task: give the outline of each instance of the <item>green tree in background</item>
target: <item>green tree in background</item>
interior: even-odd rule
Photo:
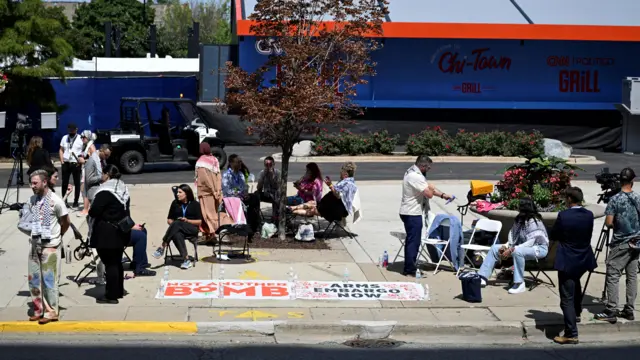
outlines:
[[[153,23],[155,15],[148,1],[146,12],[143,3],[136,0],[94,0],[79,6],[75,13],[73,24],[72,43],[78,58],[87,60],[92,58],[105,56],[105,45],[104,22],[111,21],[114,28],[119,27],[121,35],[120,45],[121,49],[121,57],[145,57],[148,51],[149,25]],[[112,55],[115,56],[115,38],[112,47]],[[142,18],[146,13],[146,19]]]
[[[163,20],[158,32],[158,52],[159,56],[169,55],[173,57],[186,57],[188,46],[188,30],[192,25],[194,21],[199,22],[200,26],[200,42],[204,44],[229,44],[231,40],[230,23],[230,0],[225,0],[191,1],[186,3],[182,3],[178,0],[168,0],[169,3],[165,11]]]
[[[0,95],[0,104],[20,109],[32,104],[36,104],[46,111],[59,111],[55,101],[55,92],[45,77],[59,77],[64,79],[66,74],[65,67],[72,65],[74,54],[73,48],[65,39],[71,29],[70,25],[60,8],[45,8],[41,0],[24,0],[20,2],[0,0],[0,71],[6,73],[10,81],[6,91]]]

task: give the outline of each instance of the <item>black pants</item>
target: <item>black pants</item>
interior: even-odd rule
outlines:
[[[96,249],[100,259],[105,267],[106,287],[105,298],[111,300],[117,300],[124,297],[124,272],[122,260],[124,249],[125,248],[111,249],[98,248]]]
[[[260,192],[259,194],[260,202],[270,203],[272,206],[272,217],[274,218],[278,218],[279,212],[280,202],[279,204],[279,199],[275,199],[270,193]]]
[[[74,186],[74,204],[78,203],[80,195],[80,188],[82,171],[82,167],[74,163],[64,162],[61,167],[62,181],[62,194],[66,194],[66,190],[69,184],[70,177],[73,176]]]
[[[578,338],[578,332],[576,320],[582,311],[582,297],[580,279],[583,274],[577,276],[568,274],[568,273],[559,271],[558,275],[560,295],[560,306],[564,316],[565,328],[564,336],[570,338]]]
[[[249,197],[243,201],[247,207],[247,211],[246,215],[247,223],[251,229],[251,233],[249,235],[249,239],[253,238],[253,234],[257,232],[260,225],[261,220],[260,205],[260,195],[254,193],[249,195]]]
[[[167,230],[163,239],[163,244],[168,244],[172,239],[175,245],[178,250],[181,257],[186,260],[188,257],[188,252],[186,246],[186,238],[190,237],[194,237],[198,235],[199,228],[196,226],[183,221],[176,220],[171,224]]]

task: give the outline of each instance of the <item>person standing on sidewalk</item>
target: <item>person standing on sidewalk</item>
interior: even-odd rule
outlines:
[[[59,154],[62,165],[61,167],[62,179],[62,188],[66,189],[69,184],[70,177],[73,177],[75,190],[73,206],[74,208],[78,208],[79,204],[78,205],[81,189],[80,184],[81,182],[82,168],[78,162],[77,157],[80,157],[83,151],[83,143],[81,138],[77,132],[78,128],[75,124],[71,123],[67,125],[68,134],[63,136],[60,145]]]
[[[432,161],[427,155],[421,155],[416,160],[415,164],[407,170],[404,176],[402,188],[402,199],[399,212],[400,217],[404,224],[406,234],[405,247],[405,261],[403,275],[408,276],[415,276],[417,268],[418,253],[422,236],[423,222],[423,213],[425,217],[426,203],[432,196],[437,196],[447,200],[452,197],[436,189],[432,184],[428,184],[426,180],[426,174],[431,167]]]
[[[610,248],[606,263],[606,274],[605,283],[607,302],[604,312],[595,315],[594,319],[613,323],[617,322],[617,317],[634,320],[635,301],[637,294],[637,280],[639,252],[635,244],[640,237],[640,196],[632,190],[635,173],[631,168],[624,168],[620,174],[621,191],[610,199],[605,210],[605,225],[613,228],[613,236],[609,244]],[[619,312],[618,305],[619,281],[623,270],[626,274],[626,304],[623,310]]]
[[[59,291],[58,286],[60,266],[62,237],[70,225],[67,208],[62,199],[49,189],[49,177],[47,171],[41,169],[33,172],[30,176],[31,187],[34,193],[29,202],[32,210],[33,218],[30,242],[31,246],[28,263],[28,282],[33,304],[33,315],[29,317],[29,321],[37,321],[41,324],[58,321],[59,313]]]
[[[583,194],[581,189],[577,187],[570,187],[564,192],[565,202],[568,209],[559,213],[551,231],[551,239],[559,242],[556,254],[554,267],[558,272],[558,277],[560,293],[560,304],[564,317],[565,328],[564,335],[555,337],[554,342],[561,344],[579,344],[577,323],[580,319],[582,308],[582,292],[580,280],[585,273],[593,271],[597,265],[591,245],[591,239],[593,230],[594,216],[592,212],[582,207],[583,199]]]

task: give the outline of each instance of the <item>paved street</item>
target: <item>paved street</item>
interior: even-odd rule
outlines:
[[[635,358],[640,350],[640,346],[637,342],[584,344],[577,346],[562,347],[553,345],[538,346],[534,345],[483,345],[479,344],[445,345],[439,344],[419,345],[409,344],[391,349],[355,349],[337,344],[327,344],[310,346],[269,344],[252,344],[252,338],[230,338],[223,342],[212,341],[206,337],[171,337],[161,336],[141,338],[133,336],[122,337],[104,336],[62,336],[48,335],[26,339],[12,338],[0,338],[0,351],[3,359],[20,360],[67,360],[75,358],[98,360],[127,359],[146,360],[279,360],[283,359],[296,360],[367,360],[391,357],[395,360],[414,360],[419,359],[436,360],[559,360],[587,360]]]
[[[503,171],[510,164],[498,163],[436,163],[429,173],[429,178],[435,180],[473,179],[484,180],[499,180]],[[131,184],[153,184],[173,182],[178,183],[192,183],[194,174],[186,163],[147,164],[143,173],[136,175],[125,175],[124,180]],[[602,167],[609,167],[612,172],[618,171],[627,166],[640,169],[640,156],[597,152],[593,151],[579,150],[576,154],[591,155],[607,163],[603,165],[587,165],[581,166],[586,172],[580,172],[580,180],[593,180],[596,173],[600,171]],[[363,163],[358,163],[356,179],[361,181],[366,180],[398,180],[411,164],[399,162]],[[240,146],[226,147],[227,155],[235,153],[240,155],[251,171],[257,174],[263,167],[261,158],[281,151],[276,147]],[[337,177],[341,163],[320,163],[319,165],[323,173],[332,177]],[[290,163],[289,179],[297,179],[305,173],[305,163]],[[0,169],[0,184],[5,184],[10,174],[11,169]]]

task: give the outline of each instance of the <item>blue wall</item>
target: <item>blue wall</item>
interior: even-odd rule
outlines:
[[[57,151],[60,139],[66,132],[67,123],[75,123],[81,131],[87,129],[93,130],[114,128],[118,126],[120,99],[124,97],[163,97],[178,98],[182,93],[185,98],[196,99],[197,80],[193,77],[186,77],[96,78],[87,78],[69,79],[64,83],[58,80],[52,80],[52,84],[56,92],[57,101],[59,105],[66,105],[68,109],[59,115],[59,125],[57,131],[51,136],[51,140],[47,145],[50,151]],[[156,116],[161,114],[158,109]]]
[[[623,77],[640,75],[640,43],[559,41],[470,40],[430,39],[386,39],[382,50],[375,52],[372,58],[378,63],[376,76],[358,90],[357,102],[363,106],[386,108],[475,108],[498,109],[591,109],[614,110],[613,104],[621,102],[621,86]],[[265,62],[267,57],[256,52],[255,37],[245,37],[239,46],[239,64],[244,70],[252,71]]]

